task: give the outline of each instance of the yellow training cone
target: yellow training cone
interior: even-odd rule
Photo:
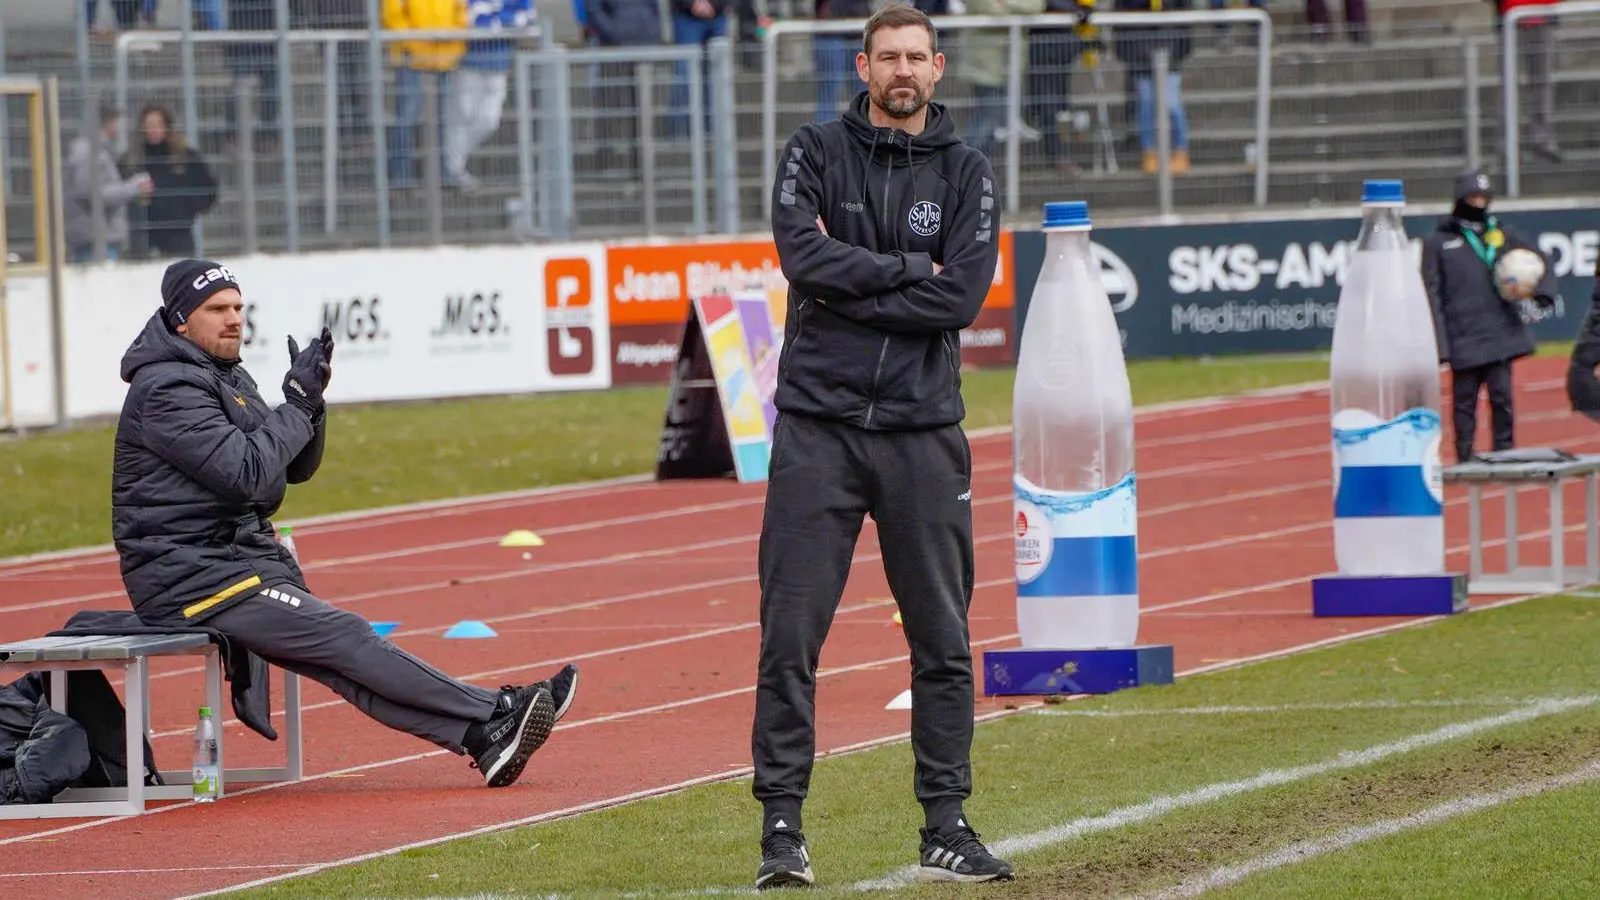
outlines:
[[[515,530],[510,532],[501,539],[499,543],[500,547],[535,547],[544,545],[544,541],[534,532],[527,530]]]

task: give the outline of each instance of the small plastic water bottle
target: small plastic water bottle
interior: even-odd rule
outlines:
[[[1084,202],[1046,203],[1044,208],[1045,258],[1029,306],[1018,350],[1013,413],[1015,555],[1018,627],[1023,647],[1078,649],[1129,647],[1136,642],[1139,615],[1133,405],[1119,329],[1091,247],[1089,216]]]
[[[216,801],[218,794],[218,766],[215,724],[210,706],[202,706],[199,711],[199,718],[195,731],[193,768],[192,775],[194,801],[203,803]]]
[[[296,545],[292,536],[292,526],[280,526],[278,536],[278,541],[298,563],[299,559]]]
[[[1365,181],[1362,220],[1340,297],[1331,348],[1330,377],[1334,496],[1334,551],[1340,574],[1367,576],[1431,574],[1444,570],[1444,541],[1439,364],[1434,321],[1416,257],[1405,232],[1402,215],[1405,199],[1400,181]]]

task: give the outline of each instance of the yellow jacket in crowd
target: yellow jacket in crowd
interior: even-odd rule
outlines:
[[[442,29],[464,29],[468,27],[467,0],[383,0],[381,14],[383,28],[393,31]],[[466,49],[466,42],[459,40],[416,40],[393,42],[391,56],[394,64],[427,71],[449,71],[455,69]]]

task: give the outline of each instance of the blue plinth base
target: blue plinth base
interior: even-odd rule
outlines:
[[[1419,616],[1448,615],[1466,611],[1468,607],[1468,580],[1465,573],[1421,576],[1361,576],[1331,575],[1312,579],[1313,611],[1315,617],[1366,616]]]
[[[1017,648],[984,651],[983,656],[984,692],[985,696],[1006,695],[1043,695],[1102,694],[1145,685],[1172,684],[1174,677],[1173,648],[1169,645],[1141,645],[1127,648],[1097,649],[1051,649]]]

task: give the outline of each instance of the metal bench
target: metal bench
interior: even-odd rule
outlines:
[[[1507,451],[1494,461],[1473,461],[1443,468],[1443,481],[1467,484],[1469,495],[1469,592],[1485,594],[1521,594],[1555,592],[1600,583],[1600,487],[1600,454],[1572,454],[1550,450]],[[1550,566],[1527,566],[1519,563],[1518,489],[1530,484],[1547,486],[1549,494]],[[1506,566],[1503,572],[1485,573],[1482,552],[1481,497],[1483,488],[1493,483],[1505,487],[1506,531]],[[1584,512],[1586,535],[1585,563],[1581,566],[1568,566],[1564,552],[1564,521],[1563,490],[1567,482],[1581,477],[1586,485]]]
[[[204,634],[181,633],[165,635],[99,636],[51,636],[0,645],[0,684],[34,671],[49,671],[51,707],[66,714],[68,670],[120,670],[124,677],[125,731],[129,776],[126,788],[68,788],[47,803],[0,805],[0,819],[124,816],[144,814],[148,800],[190,800],[194,794],[191,770],[160,771],[162,785],[144,784],[144,740],[149,731],[149,660],[156,657],[204,655],[206,702],[216,717],[219,799],[228,783],[298,782],[304,774],[299,676],[284,670],[285,766],[261,769],[226,769],[222,726],[232,702],[225,706],[224,676],[219,648]],[[187,742],[181,752],[187,761],[193,747]]]

